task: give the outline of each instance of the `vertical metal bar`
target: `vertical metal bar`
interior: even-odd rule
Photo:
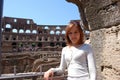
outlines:
[[[2,62],[1,64],[2,60],[2,55],[1,50],[2,38],[2,20],[3,8],[3,0],[0,0],[0,77],[2,72],[1,69],[2,71]]]
[[[42,67],[43,67],[41,63],[40,68],[40,72],[42,75]],[[38,77],[41,79],[42,79],[42,76]]]
[[[14,65],[14,75],[16,75],[16,65]]]

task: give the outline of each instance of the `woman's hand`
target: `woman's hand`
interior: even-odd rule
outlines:
[[[44,73],[44,80],[52,80],[52,79],[54,75],[54,73],[51,69],[47,71]]]

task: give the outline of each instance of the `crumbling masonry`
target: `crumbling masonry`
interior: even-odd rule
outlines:
[[[49,51],[53,50],[52,51],[56,49],[57,50],[61,50],[61,48],[65,46],[65,36],[64,38],[65,33],[65,29],[66,25],[38,25],[31,19],[16,18],[8,17],[4,17],[2,21],[3,21],[2,28],[2,52],[16,52],[27,51],[32,50],[30,51],[36,50],[34,51],[38,50],[45,51],[51,50]]]

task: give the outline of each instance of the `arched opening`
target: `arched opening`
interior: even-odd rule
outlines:
[[[51,47],[54,47],[55,45],[52,41],[50,44]]]
[[[42,47],[42,43],[39,42],[38,45],[38,47]]]
[[[66,43],[64,41],[62,44],[62,47],[65,47],[66,45]]]
[[[36,43],[32,43],[32,47],[35,47],[36,45]]]

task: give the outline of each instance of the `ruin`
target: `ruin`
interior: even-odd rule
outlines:
[[[90,30],[90,38],[91,44],[95,52],[95,56],[97,68],[97,80],[119,80],[120,78],[120,44],[120,0],[67,0],[65,1],[71,2],[77,6],[78,6],[78,9],[81,14],[80,15],[82,18],[83,23],[86,30]]]
[[[2,20],[2,73],[14,73],[14,69],[16,68],[16,73],[19,72],[24,72],[37,71],[33,68],[38,67],[43,64],[40,63],[51,63],[54,67],[58,65],[60,57],[61,51],[62,48],[66,45],[65,42],[65,29],[66,25],[38,25],[31,19],[18,18],[8,17],[3,17]],[[51,67],[48,67],[45,69],[41,71],[46,71],[46,70]],[[53,64],[54,62],[54,66]],[[48,64],[47,66],[49,66]],[[37,61],[38,60],[40,61]],[[38,64],[39,62],[39,65]]]
[[[2,73],[14,73],[14,68],[17,68],[16,72],[28,72],[35,71],[35,72],[40,70],[40,66],[38,65],[49,64],[46,68],[47,69],[42,68],[42,71],[45,71],[49,69],[51,67],[47,67],[50,66],[55,67],[59,65],[60,58],[62,49],[65,45],[66,47],[65,38],[65,29],[66,25],[38,25],[31,19],[18,18],[8,17],[3,17],[2,20],[2,57],[2,64],[3,68],[2,69]],[[86,34],[85,39],[89,38],[89,34]],[[36,69],[37,67],[38,69],[38,70]]]
[[[43,51],[48,50],[46,51],[50,50],[54,50],[58,48],[60,48],[57,50],[62,50],[60,49],[66,45],[65,42],[65,36],[64,38],[65,33],[65,29],[66,25],[38,25],[31,19],[16,18],[8,17],[4,17],[2,20],[2,48],[2,52],[15,52],[15,51],[17,52],[31,50],[37,50],[41,49]]]

